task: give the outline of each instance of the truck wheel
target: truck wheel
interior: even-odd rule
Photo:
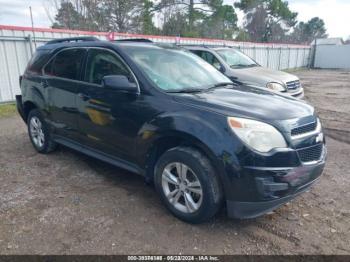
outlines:
[[[165,152],[159,159],[155,168],[155,185],[163,203],[174,215],[180,219],[190,223],[200,223],[208,220],[216,214],[221,206],[223,198],[222,188],[209,159],[196,149],[189,147],[176,147]]]
[[[51,136],[47,123],[45,122],[43,117],[41,113],[38,109],[34,109],[29,112],[29,114],[27,120],[28,133],[31,141],[35,149],[40,153],[46,154],[56,149],[57,145],[51,138]]]

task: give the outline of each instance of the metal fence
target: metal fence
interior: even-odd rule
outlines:
[[[103,40],[112,39],[139,38],[146,38],[155,42],[172,43],[187,45],[206,45],[229,46],[238,48],[263,66],[273,69],[280,70],[304,67],[310,65],[311,50],[310,46],[274,44],[268,44],[245,42],[226,41],[215,39],[185,38],[162,36],[156,36],[116,33],[91,32],[41,28],[36,28],[33,30],[29,27],[24,27],[6,26],[0,25],[0,103],[14,100],[16,94],[20,93],[18,77],[23,73],[28,62],[36,48],[48,41],[57,38],[83,36],[95,36]]]
[[[350,68],[350,45],[319,45],[316,47],[315,58],[314,68],[331,69],[345,69],[349,70]]]

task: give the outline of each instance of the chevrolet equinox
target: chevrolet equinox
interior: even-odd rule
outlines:
[[[18,111],[28,127],[29,139],[39,153],[48,153],[54,150],[58,144],[72,148],[93,157],[144,176],[147,181],[154,183],[163,203],[176,217],[191,223],[200,223],[214,216],[225,203],[229,217],[242,218],[253,218],[272,210],[309,188],[320,176],[325,165],[326,151],[325,142],[320,122],[313,107],[304,102],[269,91],[263,88],[235,85],[225,76],[199,57],[186,50],[172,46],[139,41],[106,42],[88,36],[79,38],[53,40],[38,48],[20,79],[21,95],[16,96]]]

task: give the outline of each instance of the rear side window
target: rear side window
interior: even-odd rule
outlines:
[[[46,50],[37,50],[30,60],[26,69],[26,73],[36,74],[41,73],[41,70],[42,68],[49,58],[49,52]]]
[[[44,70],[45,74],[50,75],[57,77],[65,78],[75,80],[79,80],[79,76],[81,71],[83,61],[86,50],[84,49],[67,49],[69,50],[64,50],[58,53],[55,58],[50,61],[46,66]]]
[[[86,72],[85,77],[85,81],[88,82],[100,85],[104,76],[111,75],[123,75],[129,78],[132,76],[130,72],[125,65],[116,55],[111,52],[107,50],[97,49],[91,49],[88,55]]]

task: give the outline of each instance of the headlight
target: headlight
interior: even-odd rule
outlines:
[[[286,90],[285,86],[284,86],[281,84],[273,82],[269,82],[271,83],[268,83],[266,87],[272,90],[281,92],[285,92]]]
[[[274,148],[286,148],[287,145],[283,136],[277,129],[270,125],[262,122],[248,119],[233,117],[228,117],[228,123],[230,127],[237,136],[246,144],[255,150],[261,152],[265,153],[269,151]]]

